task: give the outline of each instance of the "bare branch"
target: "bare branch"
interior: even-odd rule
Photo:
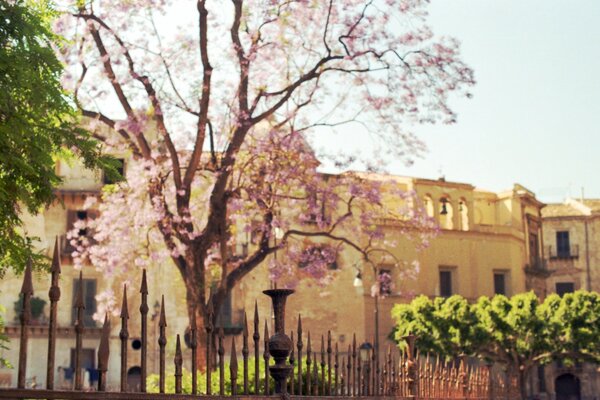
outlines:
[[[185,175],[183,183],[186,193],[186,197],[189,201],[189,193],[192,181],[200,162],[204,144],[208,119],[208,111],[210,103],[211,87],[211,80],[213,68],[210,63],[208,55],[208,12],[205,5],[205,0],[197,0],[197,7],[199,14],[198,25],[199,23],[199,43],[201,60],[203,68],[203,72],[201,96],[199,99],[199,113],[197,125],[197,132],[194,147]]]

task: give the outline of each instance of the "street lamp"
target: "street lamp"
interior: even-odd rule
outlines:
[[[374,296],[374,329],[375,327],[374,349],[376,357],[377,363],[379,359],[379,317],[378,319],[379,311],[379,306],[378,302],[380,293],[378,289]],[[362,275],[360,271],[358,271],[354,279],[353,286],[356,288],[363,288],[363,284]],[[373,266],[374,276],[376,280],[376,284],[379,284],[378,279],[378,268]]]

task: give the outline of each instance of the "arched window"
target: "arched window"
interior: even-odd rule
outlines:
[[[432,199],[430,195],[425,195],[423,199],[423,204],[426,212],[429,217],[434,217],[434,204]]]
[[[469,229],[469,223],[468,208],[466,200],[462,197],[459,202],[459,216],[460,230],[464,231],[468,231]]]
[[[440,223],[440,228],[449,230],[454,229],[453,219],[454,211],[451,203],[449,197],[443,197],[439,199],[440,204],[440,208],[439,212],[440,218],[439,224]]]

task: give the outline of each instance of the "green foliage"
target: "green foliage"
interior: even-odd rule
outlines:
[[[0,304],[0,350],[8,350],[7,343],[8,345],[9,340],[7,336],[4,331],[4,320],[2,316],[2,315],[5,311],[4,307]],[[12,366],[8,361],[1,357],[0,358],[0,367],[5,367],[12,368]]]
[[[542,304],[533,293],[518,294],[510,298],[499,295],[492,298],[482,297],[474,304],[469,304],[463,297],[437,298],[432,300],[424,296],[418,297],[409,304],[397,304],[391,314],[396,321],[395,338],[400,344],[408,333],[418,336],[416,344],[419,350],[425,352],[429,351],[448,357],[455,357],[465,354],[501,363],[508,366],[525,369],[557,359],[600,361],[600,349],[597,344],[600,340],[600,294],[593,292],[579,291],[565,296],[550,295]]]
[[[87,167],[106,167],[114,173],[106,158],[99,155],[99,147],[86,131],[77,127],[78,117],[68,96],[61,88],[60,79],[62,67],[52,48],[63,43],[51,30],[50,25],[56,14],[52,9],[48,0],[27,1],[23,0],[0,0],[0,89],[0,184],[0,275],[9,266],[21,271],[30,257],[38,268],[47,264],[47,259],[33,250],[32,241],[23,230],[21,218],[22,212],[36,213],[53,199],[53,188],[61,182],[55,171],[55,157],[64,149],[75,151],[83,160]]]
[[[478,332],[479,327],[476,322],[476,317],[466,299],[456,295],[448,298],[438,298],[431,300],[425,296],[419,296],[409,304],[398,304],[393,307],[392,314],[397,323],[395,331],[395,339],[401,343],[403,337],[409,334],[416,335],[417,339],[416,345],[420,349],[451,357],[456,357],[463,354],[473,355],[474,340],[481,340],[481,332]]]
[[[259,389],[257,393],[254,385],[255,377],[255,357],[249,357],[248,366],[248,386],[249,394],[263,394],[264,388],[264,363],[262,359],[259,364]],[[191,372],[183,368],[182,385],[182,392],[185,394],[191,394],[192,382]],[[159,393],[159,374],[152,374],[147,377],[147,391],[150,393]],[[165,381],[165,393],[175,393],[175,385],[174,370],[170,369],[167,373]],[[219,394],[219,377],[220,373],[218,369],[211,372],[211,390],[212,394]],[[225,395],[231,395],[231,386],[230,363],[225,361]],[[240,358],[238,362],[237,390],[239,394],[243,393],[243,363]],[[206,373],[199,373],[197,384],[199,393],[206,394]],[[303,391],[306,395],[307,377],[305,359],[303,359]],[[321,368],[319,363],[317,382],[320,388],[321,376]],[[274,393],[274,380],[270,377],[270,393]],[[294,378],[297,379],[298,373],[298,368],[297,363],[294,367]],[[325,366],[325,381],[327,381],[328,368]],[[314,386],[315,380],[311,374],[311,382]],[[332,373],[332,385],[333,383],[333,371]],[[297,392],[297,382],[295,388]]]

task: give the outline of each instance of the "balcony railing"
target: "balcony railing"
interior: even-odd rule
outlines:
[[[526,271],[530,273],[537,274],[547,274],[548,272],[548,267],[545,259],[540,258],[536,258],[535,260],[530,260],[530,263],[525,266]]]
[[[579,256],[579,247],[577,244],[573,244],[568,247],[559,249],[554,246],[547,246],[547,253],[546,251],[547,256],[550,260],[563,259],[577,259]]]

